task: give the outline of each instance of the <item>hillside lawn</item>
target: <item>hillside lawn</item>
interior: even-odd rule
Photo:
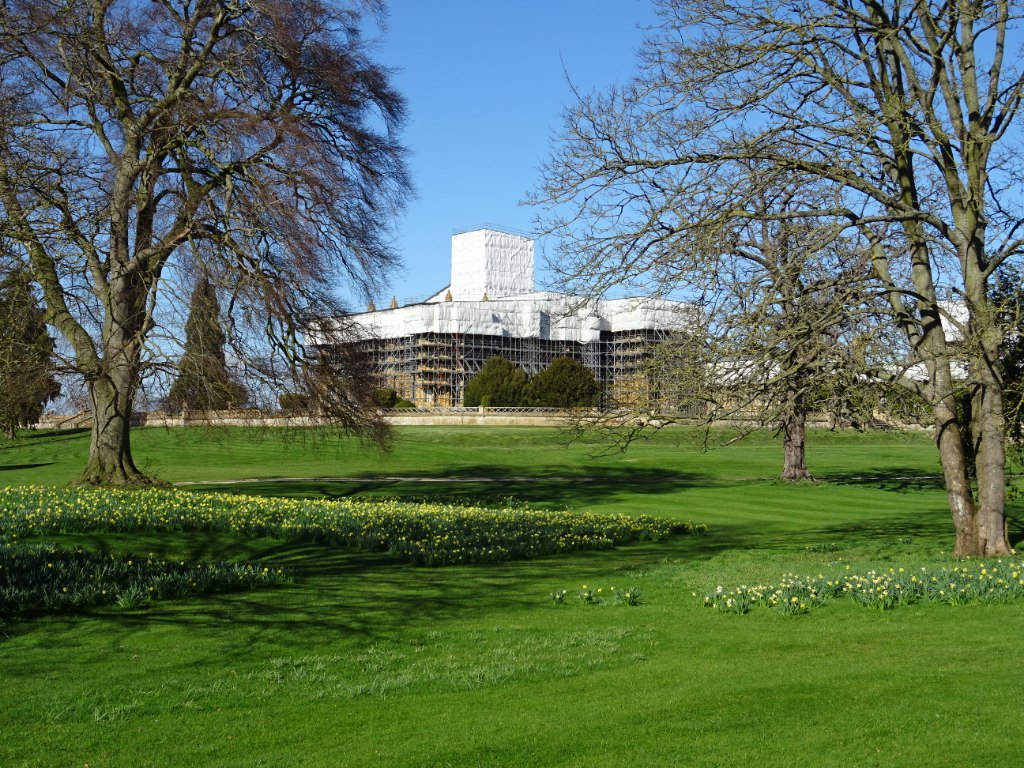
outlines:
[[[193,488],[251,494],[521,500],[533,505],[652,515],[707,524],[709,534],[501,565],[417,568],[390,557],[267,539],[245,540],[215,534],[65,535],[58,542],[177,558],[261,561],[293,570],[295,584],[263,591],[157,604],[144,610],[101,609],[86,616],[37,619],[11,625],[0,640],[0,766],[738,766],[1019,766],[1020,637],[1024,636],[1024,604],[923,604],[883,612],[840,600],[795,617],[760,608],[740,617],[703,608],[700,597],[717,586],[776,582],[784,573],[825,574],[948,565],[953,536],[934,447],[925,434],[813,432],[808,443],[808,465],[821,482],[791,486],[778,481],[782,448],[770,434],[705,452],[688,430],[669,430],[620,454],[595,457],[599,441],[563,447],[557,429],[420,427],[398,429],[395,449],[385,456],[351,442],[274,431],[140,429],[132,433],[137,464],[168,482],[214,483]],[[0,485],[62,485],[84,467],[87,432],[29,434],[0,450]],[[574,596],[584,584],[594,590],[639,588],[645,602],[637,607],[581,604]],[[1011,542],[1020,542],[1022,502],[1013,501]],[[548,596],[563,589],[569,593],[561,606]]]

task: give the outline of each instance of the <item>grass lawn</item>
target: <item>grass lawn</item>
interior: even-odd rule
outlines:
[[[185,558],[258,560],[292,569],[296,583],[263,591],[158,603],[145,610],[98,609],[88,616],[38,619],[10,626],[0,644],[4,704],[0,709],[0,766],[736,766],[1019,766],[1018,654],[1024,623],[1021,604],[915,605],[882,612],[839,600],[795,617],[759,608],[741,617],[705,609],[698,596],[716,587],[776,581],[784,574],[863,573],[872,567],[942,567],[953,540],[934,449],[925,435],[812,433],[807,458],[819,484],[791,486],[778,482],[781,447],[770,436],[703,453],[685,431],[667,432],[623,455],[593,458],[597,444],[562,447],[554,429],[400,428],[394,452],[383,457],[344,442],[312,446],[290,434],[144,429],[132,434],[138,463],[168,481],[261,481],[197,487],[260,494],[470,499],[516,497],[535,505],[652,515],[706,523],[710,533],[601,551],[495,565],[418,569],[389,557],[269,539],[244,540],[213,533],[65,535],[60,542]],[[32,436],[0,451],[0,485],[64,484],[83,467],[87,433]],[[636,607],[581,604],[573,595],[585,584],[594,589],[639,587],[645,603]],[[1012,542],[1021,540],[1020,505],[1013,508]],[[548,594],[568,589],[565,605],[554,605]]]

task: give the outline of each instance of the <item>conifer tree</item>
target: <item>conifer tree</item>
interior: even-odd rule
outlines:
[[[168,397],[169,408],[173,411],[190,409],[201,410],[220,410],[243,406],[248,402],[248,391],[228,370],[224,351],[226,337],[220,324],[220,311],[215,288],[205,274],[199,278],[191,295],[189,313],[185,327],[184,353],[179,364],[179,373],[172,385]]]
[[[0,425],[8,439],[13,439],[17,428],[30,426],[38,421],[47,403],[60,394],[60,385],[54,377],[54,341],[49,335],[43,319],[43,312],[32,293],[30,277],[25,270],[16,270],[0,281]]]

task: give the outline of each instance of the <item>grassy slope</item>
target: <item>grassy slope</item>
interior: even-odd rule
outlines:
[[[106,612],[90,618],[42,621],[16,629],[0,646],[5,704],[0,709],[0,743],[0,765],[103,765],[602,766],[640,765],[887,766],[1018,765],[1016,660],[1024,619],[1020,606],[916,606],[885,614],[838,603],[792,619],[761,611],[739,618],[708,612],[692,596],[716,585],[775,579],[786,570],[806,573],[890,563],[935,563],[952,538],[932,450],[923,436],[814,434],[809,454],[812,470],[830,482],[793,487],[775,483],[779,448],[768,438],[705,454],[664,436],[623,456],[592,461],[583,448],[561,449],[547,430],[404,429],[394,453],[382,459],[348,449],[309,454],[299,443],[210,441],[191,433],[139,431],[137,450],[164,479],[318,475],[529,476],[534,482],[431,485],[375,481],[244,486],[247,490],[342,494],[507,494],[594,509],[647,512],[707,522],[712,535],[599,553],[494,567],[418,570],[377,557],[264,541],[247,542],[197,535],[95,543],[193,556],[261,556],[296,568],[300,582],[289,589],[159,606],[146,612]],[[30,470],[0,468],[0,483],[64,482],[78,467],[84,442],[38,437],[0,455],[6,465],[47,464]],[[640,586],[649,602],[634,609],[550,604],[549,591],[583,585]],[[839,551],[808,551],[834,541]]]

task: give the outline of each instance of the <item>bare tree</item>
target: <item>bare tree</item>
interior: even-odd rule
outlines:
[[[789,211],[787,218],[834,217],[845,222],[870,251],[869,278],[886,303],[889,328],[899,331],[907,358],[887,370],[901,383],[921,395],[931,407],[956,537],[956,555],[987,556],[1009,552],[1005,512],[1003,402],[998,362],[1003,331],[988,285],[997,269],[1020,252],[1020,169],[1014,158],[1023,79],[1011,42],[1022,8],[1010,0],[772,0],[661,0],[659,21],[642,53],[640,72],[628,88],[580,100],[567,117],[566,141],[546,173],[545,199],[557,212],[554,229],[575,234],[614,263],[628,265],[659,250],[668,258],[674,233],[693,222],[692,211],[676,202],[694,200],[698,189],[719,190],[744,181],[737,168],[755,162],[775,173],[815,178],[833,187],[834,198],[825,208]],[[969,422],[958,419],[954,401],[963,367],[974,404]],[[960,433],[969,432],[977,449],[977,482],[972,483]]]
[[[302,330],[309,317],[337,312],[333,296],[340,280],[358,291],[370,291],[394,261],[386,242],[392,217],[409,192],[403,152],[394,135],[404,116],[404,101],[390,86],[388,73],[370,59],[358,29],[365,3],[336,3],[323,0],[86,0],[8,0],[0,9],[0,202],[11,235],[42,292],[48,322],[64,335],[87,385],[94,418],[85,483],[146,483],[130,456],[129,424],[135,392],[148,365],[175,352],[155,343],[168,308],[185,293],[170,290],[195,256],[218,283],[231,289],[225,301],[231,340],[252,345],[255,330],[263,340],[259,370],[269,375],[299,371],[306,357]],[[343,424],[358,431],[381,431],[367,396],[365,409],[343,413]],[[332,387],[349,387],[343,371]]]
[[[857,248],[844,239],[835,223],[771,218],[789,211],[800,198],[800,184],[781,190],[761,190],[756,201],[746,212],[734,208],[732,229],[718,229],[722,249],[706,256],[708,265],[714,264],[712,280],[702,290],[705,315],[705,358],[709,373],[699,391],[708,408],[707,420],[738,416],[741,436],[749,425],[770,427],[781,433],[783,452],[782,479],[793,482],[812,479],[806,463],[806,425],[810,410],[826,410],[840,400],[848,404],[845,415],[850,417],[852,398],[837,396],[855,389],[862,361],[854,352],[871,319],[864,301],[865,291],[857,269],[864,261]]]
[[[770,167],[752,164],[721,192],[700,187],[676,198],[675,205],[688,211],[690,218],[641,257],[609,267],[606,251],[590,248],[589,240],[564,240],[555,269],[577,289],[587,281],[646,281],[645,291],[685,292],[699,311],[688,306],[689,333],[672,335],[654,349],[646,370],[660,401],[652,419],[641,418],[646,402],[612,402],[609,412],[589,416],[593,425],[614,429],[620,448],[631,438],[678,420],[703,419],[707,440],[712,425],[726,419],[735,428],[728,443],[759,428],[770,427],[782,435],[783,457],[782,479],[793,481],[811,480],[805,457],[806,422],[811,409],[824,410],[843,401],[845,416],[852,416],[853,393],[864,365],[862,340],[872,320],[864,278],[864,251],[843,234],[843,225],[832,218],[789,217],[827,199],[829,190],[811,178],[774,177]]]

